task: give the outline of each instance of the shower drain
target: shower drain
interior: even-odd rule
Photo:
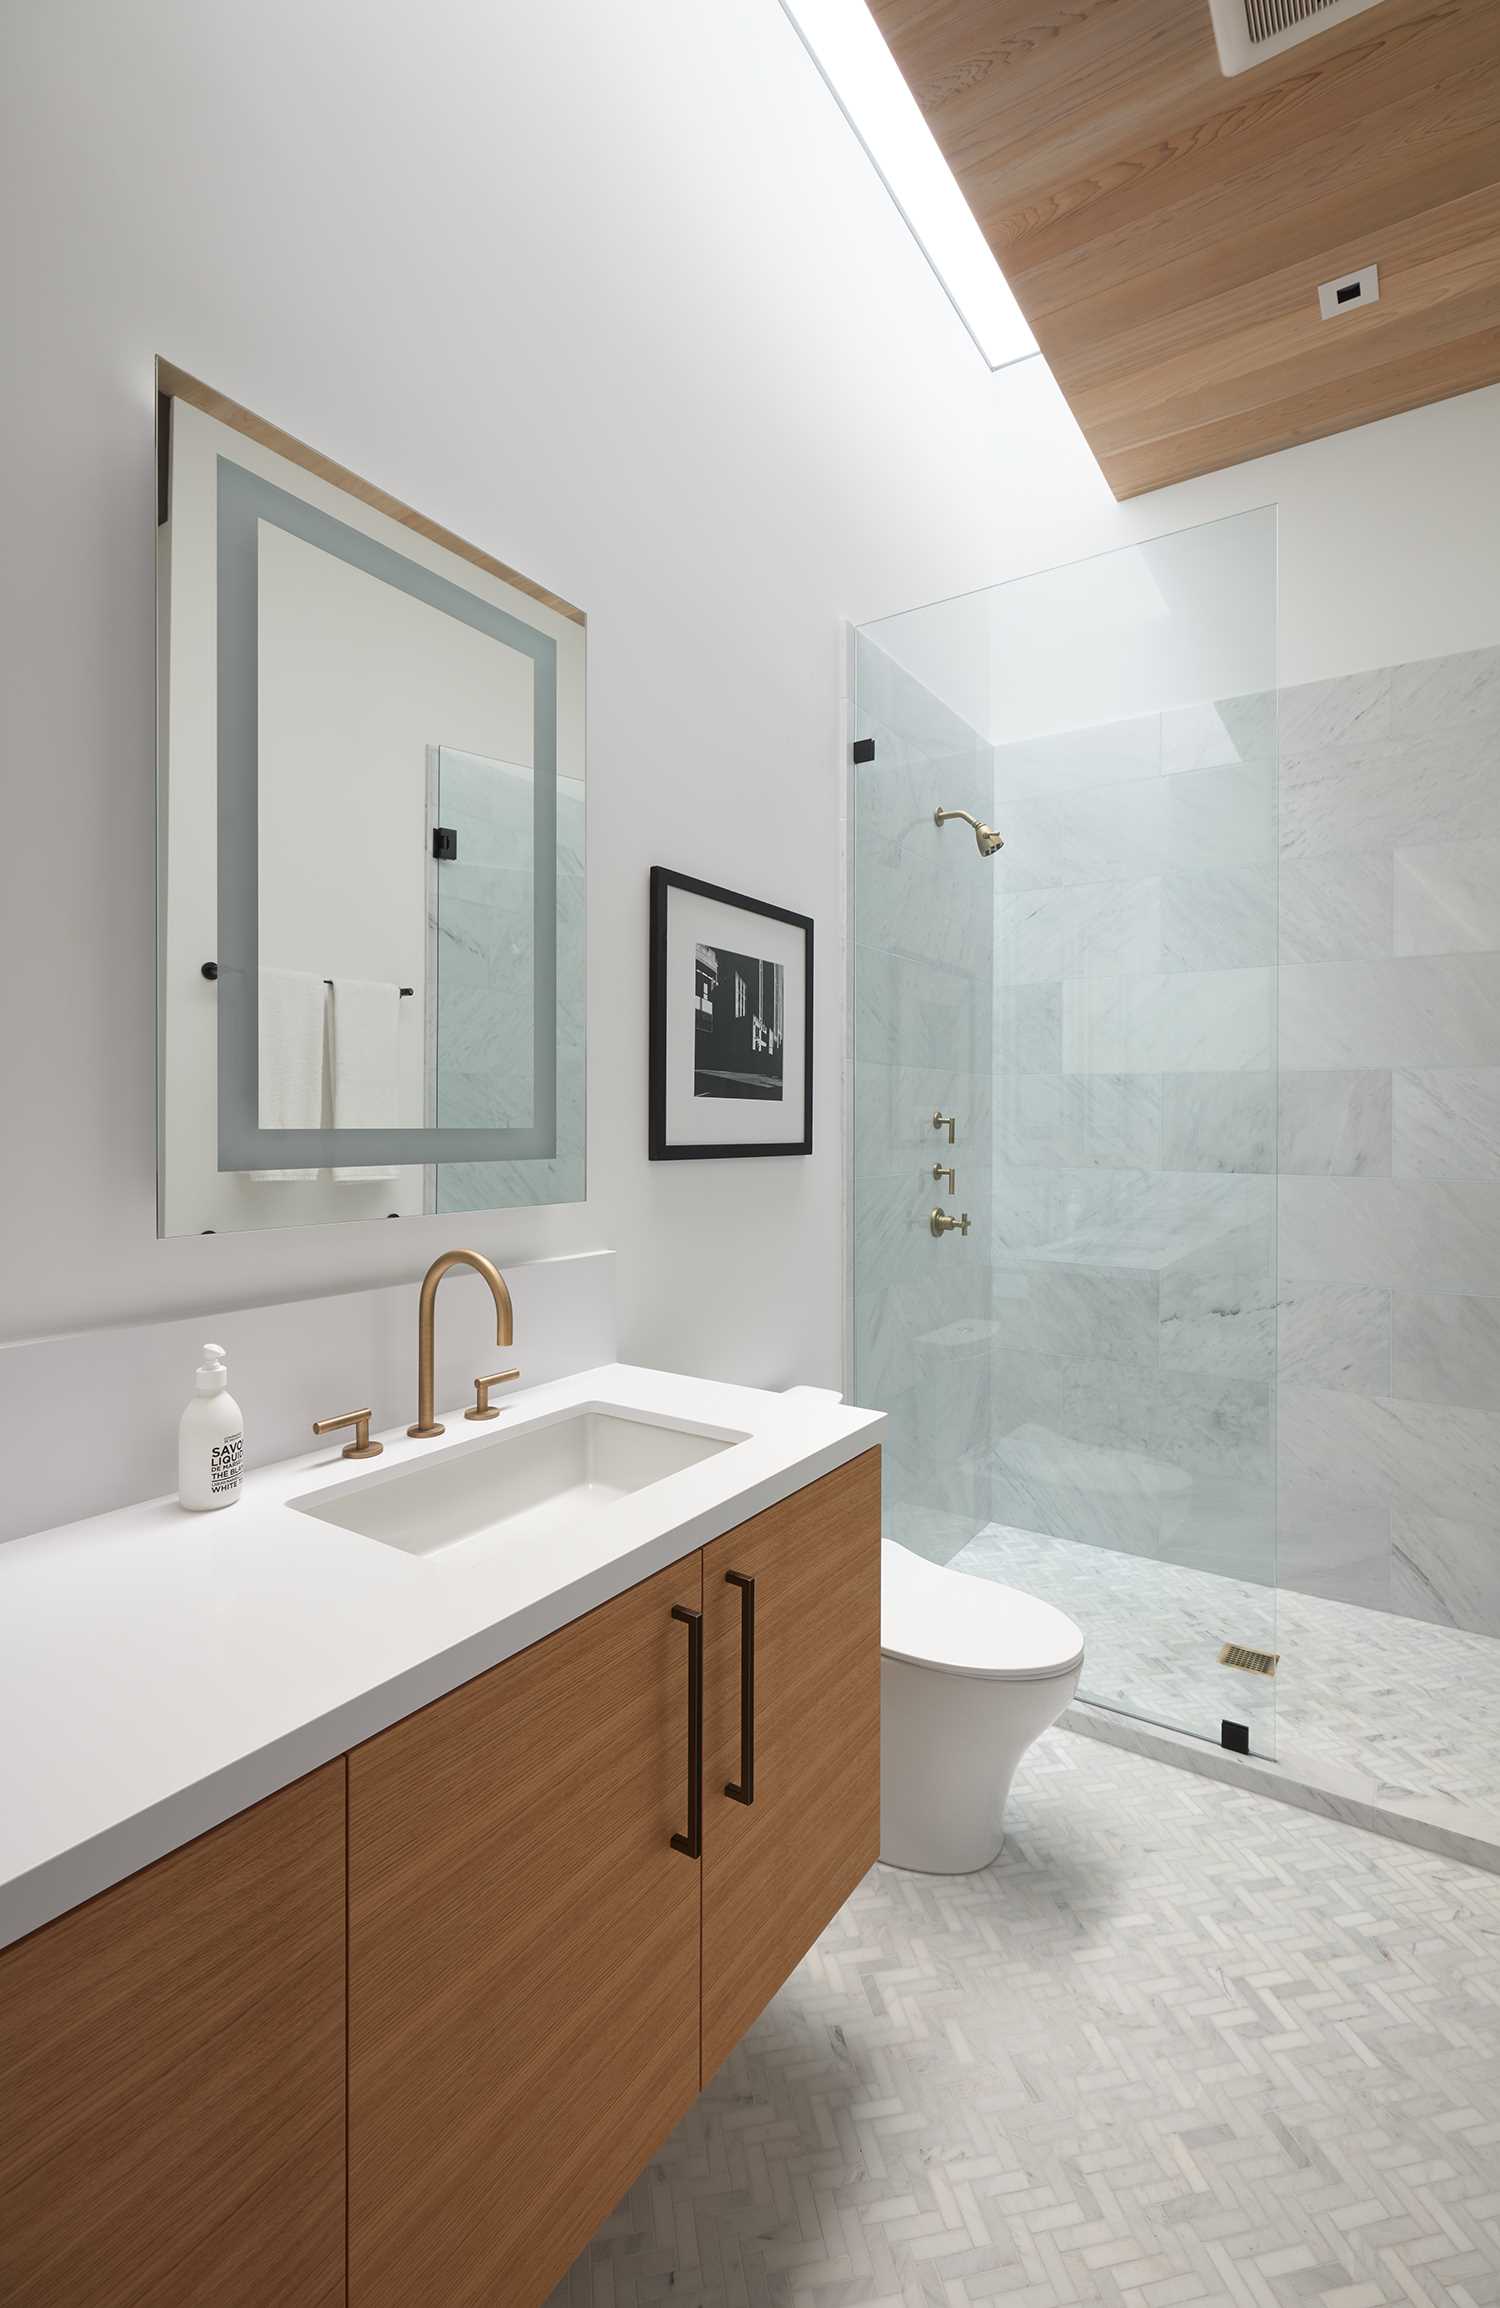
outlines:
[[[1218,1663],[1247,1672],[1267,1676],[1274,1676],[1279,1662],[1279,1654],[1226,1642],[1218,1653]]]

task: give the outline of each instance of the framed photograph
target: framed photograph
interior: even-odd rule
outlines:
[[[651,870],[649,1158],[659,1160],[810,1154],[812,1145],[813,985],[813,922],[806,916],[656,866]]]

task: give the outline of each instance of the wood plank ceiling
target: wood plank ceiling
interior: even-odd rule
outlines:
[[[1115,494],[1122,498],[1500,379],[1500,0],[1390,0],[1235,78],[1221,76],[1206,0],[870,0],[873,12],[955,173]],[[1380,266],[1380,302],[1321,319],[1316,284],[1375,261]]]

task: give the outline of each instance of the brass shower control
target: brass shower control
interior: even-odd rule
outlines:
[[[970,1229],[971,1220],[968,1213],[964,1212],[957,1218],[946,1214],[940,1207],[934,1207],[930,1219],[930,1230],[934,1237],[940,1238],[946,1231],[957,1230],[965,1237]]]
[[[953,1166],[945,1167],[940,1163],[935,1163],[932,1167],[931,1175],[934,1182],[947,1181],[947,1190],[951,1196],[956,1192],[956,1173]]]
[[[956,1117],[935,1110],[932,1117],[932,1126],[935,1131],[946,1128],[948,1133],[948,1141],[951,1147],[955,1142]]]

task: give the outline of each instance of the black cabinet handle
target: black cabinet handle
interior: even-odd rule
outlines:
[[[738,1781],[727,1781],[724,1792],[728,1798],[749,1806],[755,1801],[755,1608],[756,1582],[753,1576],[731,1571],[726,1573],[726,1583],[739,1589],[741,1602],[740,1635],[740,1775]]]
[[[697,1861],[702,1854],[703,1783],[703,1627],[701,1611],[674,1604],[670,1617],[688,1626],[688,1834],[673,1833],[670,1839],[672,1848]]]

